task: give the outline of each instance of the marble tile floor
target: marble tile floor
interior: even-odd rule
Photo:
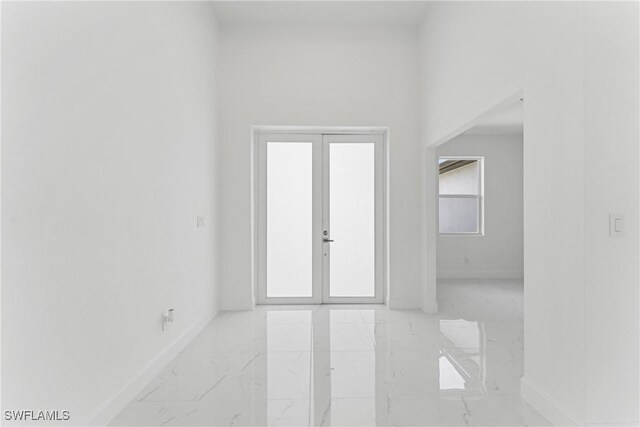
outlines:
[[[260,306],[252,311],[221,313],[110,423],[115,426],[386,426],[488,426],[551,425],[519,398],[519,390],[523,367],[523,285],[513,281],[462,281],[443,281],[438,284],[440,312],[437,316],[409,310],[390,310],[383,306],[353,306],[332,305],[310,306]]]

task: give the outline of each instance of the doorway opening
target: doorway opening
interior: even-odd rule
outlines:
[[[386,133],[385,129],[339,128],[260,128],[254,130],[253,152],[254,156],[254,263],[255,295],[258,304],[384,303],[385,298],[386,244]]]
[[[447,280],[506,280],[522,284],[524,277],[524,190],[523,183],[524,139],[524,104],[522,94],[517,94],[479,118],[461,133],[443,142],[436,148],[437,170],[437,278]]]

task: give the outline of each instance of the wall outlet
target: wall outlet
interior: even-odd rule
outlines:
[[[167,312],[162,314],[162,330],[164,331],[169,325],[171,323],[174,321],[174,309],[172,308],[167,310]]]
[[[205,228],[205,219],[203,215],[200,215],[196,217],[196,222],[197,228]]]

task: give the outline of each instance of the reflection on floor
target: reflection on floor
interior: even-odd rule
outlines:
[[[380,306],[315,306],[259,307],[251,312],[227,312],[217,318],[113,420],[112,425],[293,425],[297,426],[452,425],[549,425],[547,421],[520,400],[519,384],[523,371],[523,284],[505,281],[450,281],[439,285],[440,314],[428,315],[418,311],[390,310]]]

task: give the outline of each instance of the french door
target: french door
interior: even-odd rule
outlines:
[[[257,139],[257,271],[258,303],[263,304],[375,303],[383,302],[384,172],[383,134],[378,134],[260,133]]]

